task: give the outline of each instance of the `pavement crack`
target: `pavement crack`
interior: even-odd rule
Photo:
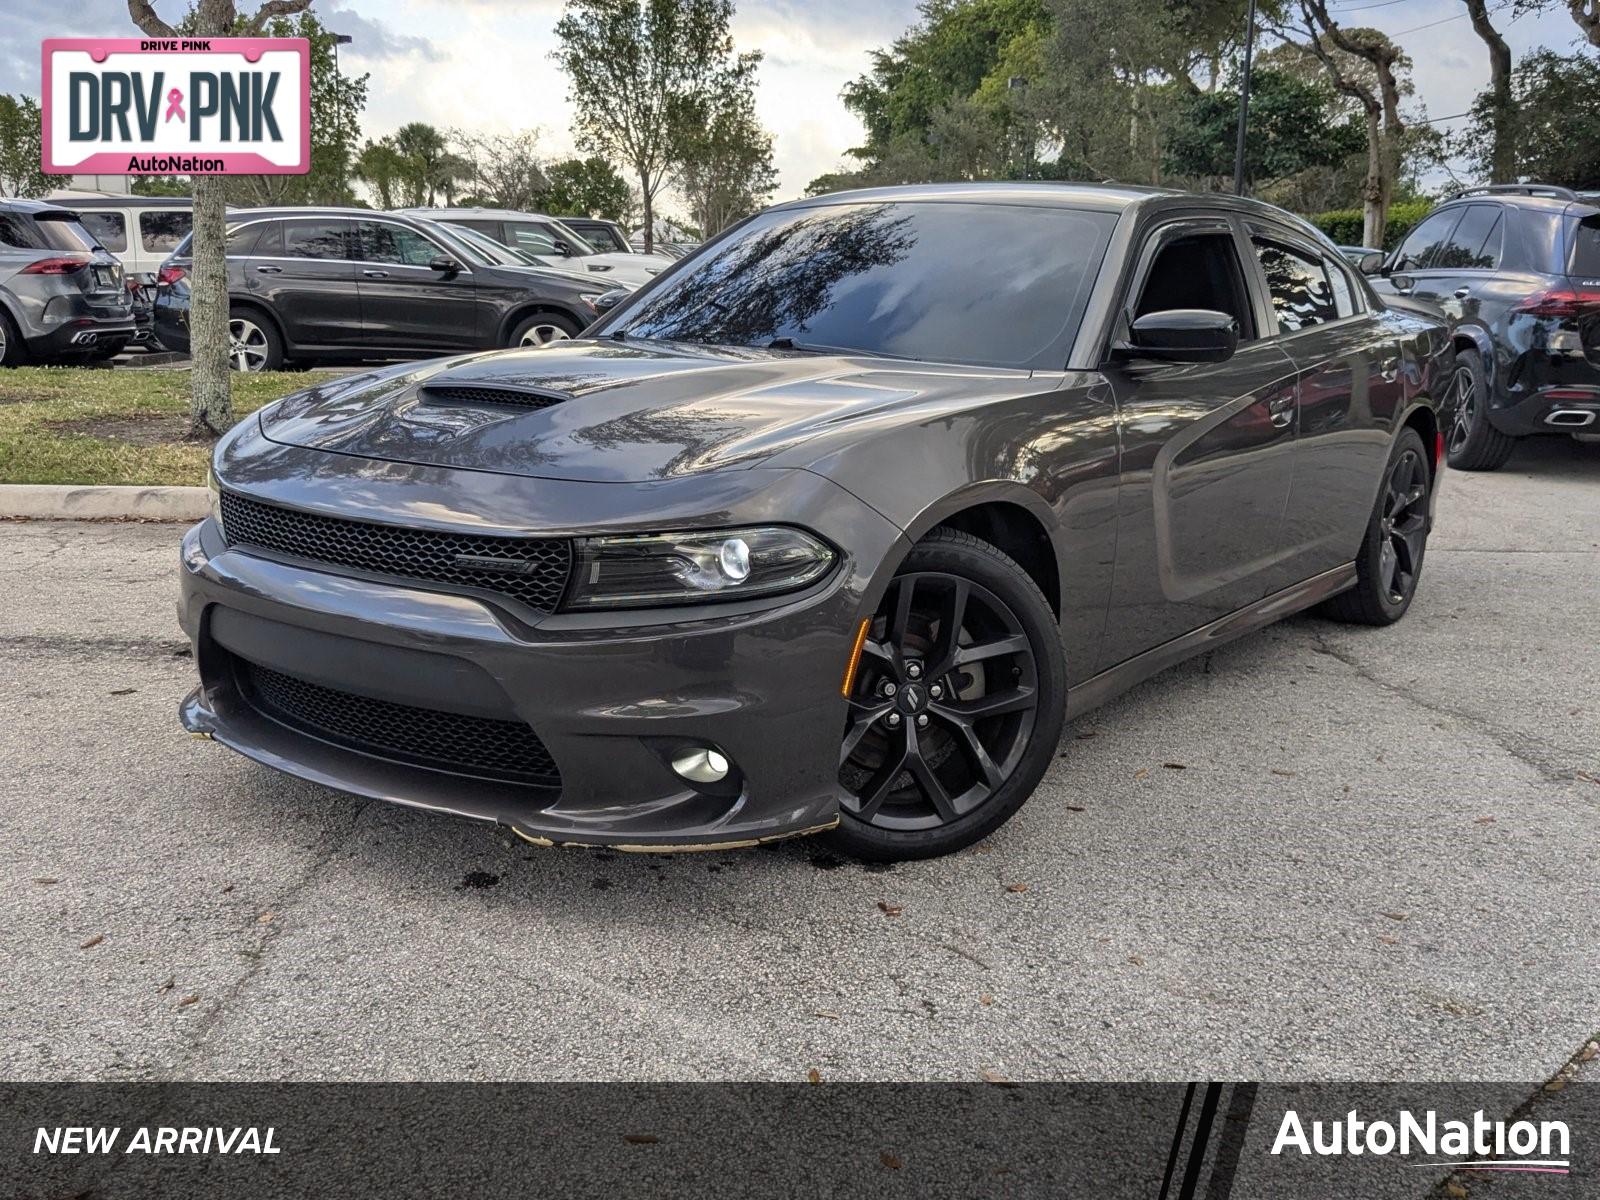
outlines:
[[[321,876],[323,869],[355,835],[365,814],[378,801],[366,800],[359,804],[346,829],[332,837],[324,849],[291,884],[266,901],[255,918],[241,932],[260,931],[255,945],[241,952],[249,958],[250,964],[212,1003],[190,1038],[188,1052],[176,1058],[161,1077],[164,1082],[195,1077],[189,1066],[203,1058],[210,1038],[266,964],[268,951],[283,929],[281,918]],[[273,914],[272,924],[259,924],[259,912],[267,912]]]
[[[1507,755],[1538,773],[1548,783],[1569,783],[1579,780],[1579,773],[1565,762],[1581,756],[1570,749],[1526,733],[1506,730],[1472,712],[1443,703],[1431,695],[1384,678],[1375,673],[1352,654],[1330,645],[1324,632],[1311,630],[1315,650],[1347,666],[1361,679],[1428,712],[1454,720],[1483,735]],[[1535,753],[1532,747],[1541,747],[1545,753]]]
[[[139,638],[87,637],[69,634],[54,635],[0,635],[0,646],[21,653],[49,653],[73,655],[114,654],[136,657],[169,658],[187,653],[190,648],[186,639],[146,637]]]

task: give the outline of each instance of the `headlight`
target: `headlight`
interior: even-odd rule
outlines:
[[[620,608],[737,600],[799,589],[824,576],[836,558],[831,548],[803,530],[785,527],[758,527],[716,531],[581,539],[576,542],[573,583],[565,606],[569,608]]]
[[[597,303],[602,293],[585,293],[577,297],[582,304],[592,311],[599,311]]]
[[[207,477],[207,482],[209,493],[209,515],[221,531],[223,523],[220,495],[220,485],[213,469],[208,468]]]

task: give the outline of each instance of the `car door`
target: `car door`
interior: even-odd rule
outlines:
[[[1099,666],[1103,669],[1210,623],[1264,597],[1282,557],[1282,520],[1291,482],[1295,395],[1293,365],[1270,335],[1270,316],[1246,266],[1242,230],[1228,218],[1183,218],[1161,224],[1146,235],[1123,300],[1122,323],[1164,308],[1210,308],[1236,316],[1241,341],[1232,358],[1216,363],[1173,363],[1110,352],[1102,370],[1115,392],[1122,443],[1118,536],[1111,611]]]
[[[1375,284],[1378,290],[1410,299],[1422,300],[1436,306],[1440,296],[1434,266],[1442,249],[1449,243],[1452,233],[1464,214],[1466,206],[1456,205],[1436,210],[1416,226],[1385,265],[1383,274]]]
[[[243,286],[247,295],[267,303],[278,320],[289,342],[294,346],[341,347],[357,344],[360,332],[360,300],[356,289],[352,245],[355,233],[351,222],[343,218],[288,218],[270,222],[261,233],[243,267]]]
[[[357,283],[361,299],[363,344],[399,352],[443,352],[476,349],[486,344],[477,301],[475,275],[459,254],[414,228],[394,221],[367,219],[358,222]],[[441,271],[435,264],[443,260],[455,265]]]
[[[1251,221],[1248,226],[1254,264],[1273,311],[1277,344],[1294,364],[1297,401],[1296,439],[1291,486],[1284,521],[1284,557],[1273,571],[1268,585],[1273,592],[1349,564],[1355,557],[1372,509],[1394,422],[1404,405],[1403,363],[1398,331],[1386,314],[1373,308],[1348,266],[1307,237],[1285,226]]]

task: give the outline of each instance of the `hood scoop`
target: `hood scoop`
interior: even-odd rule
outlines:
[[[471,383],[431,383],[419,388],[417,394],[420,404],[443,407],[508,407],[524,410],[539,410],[563,403],[574,397],[564,392],[519,386],[475,382]]]

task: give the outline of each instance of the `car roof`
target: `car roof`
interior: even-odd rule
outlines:
[[[567,219],[530,211],[470,206],[453,206],[442,208],[412,208],[389,210],[397,213],[439,220],[454,216],[468,216],[495,219],[506,219],[510,218],[562,222]]]
[[[73,210],[134,207],[145,208],[174,208],[191,209],[193,205],[192,198],[172,196],[148,197],[129,194],[125,195],[90,195],[66,194],[52,197],[49,203]]]
[[[1535,184],[1522,185],[1499,185],[1465,189],[1441,201],[1432,211],[1463,204],[1492,202],[1512,205],[1517,208],[1561,214],[1571,212],[1580,214],[1600,212],[1600,192],[1573,191],[1565,188]],[[1519,188],[1535,189],[1527,191],[1515,190]]]

